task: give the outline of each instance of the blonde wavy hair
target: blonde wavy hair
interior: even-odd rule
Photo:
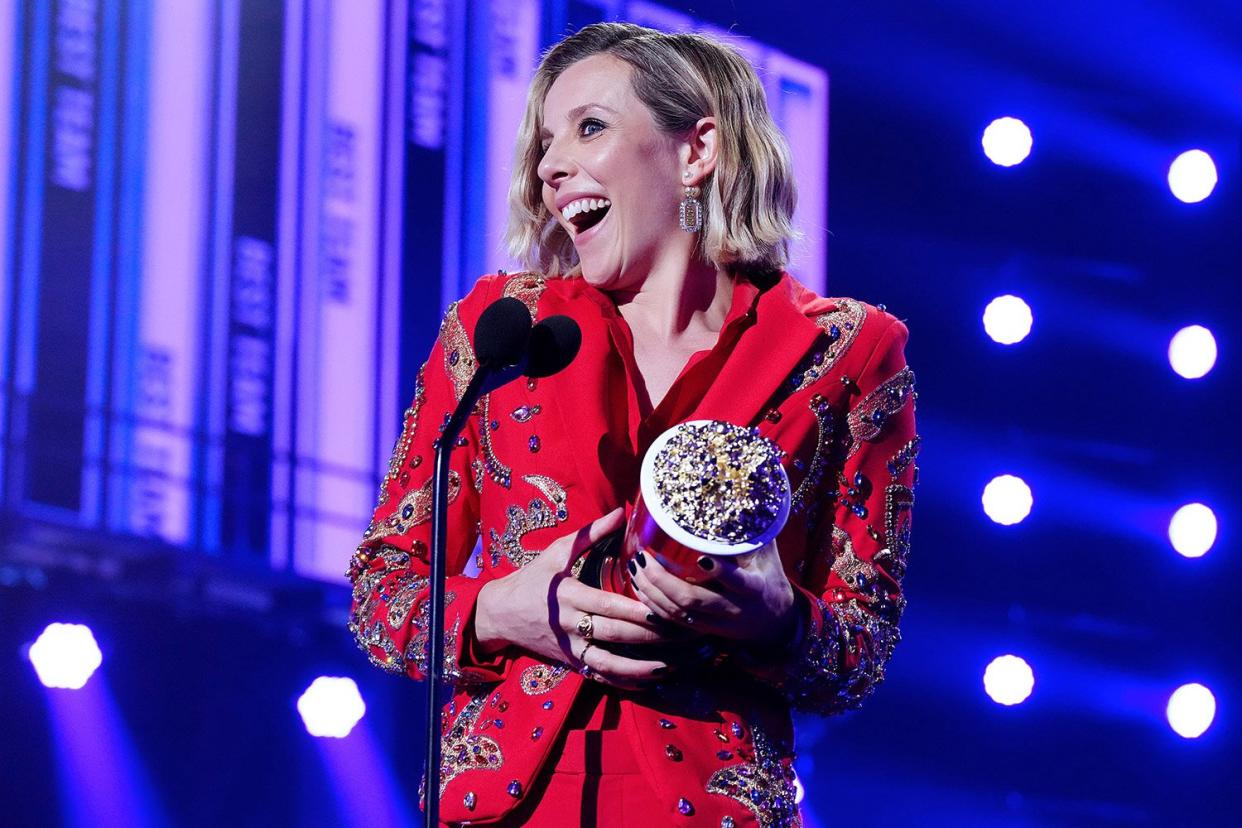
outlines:
[[[579,60],[598,54],[609,54],[630,65],[633,91],[650,111],[659,129],[672,136],[685,135],[703,116],[717,118],[718,159],[715,171],[703,184],[704,222],[698,241],[698,255],[706,262],[739,275],[769,275],[784,268],[795,233],[792,223],[796,193],[788,144],[770,116],[763,87],[750,63],[731,46],[700,34],[664,32],[632,24],[600,23],[589,25],[550,48],[543,57],[531,85],[518,137],[509,195],[509,215],[505,241],[510,254],[527,268],[550,276],[578,274],[578,259],[570,237],[544,206],[538,169],[541,159],[542,110],[547,93],[560,74]]]

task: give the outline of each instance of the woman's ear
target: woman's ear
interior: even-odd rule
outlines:
[[[683,148],[684,162],[683,169],[690,175],[683,175],[682,184],[686,186],[700,186],[702,182],[714,172],[718,159],[718,137],[717,122],[714,117],[708,116],[698,120],[690,130]]]

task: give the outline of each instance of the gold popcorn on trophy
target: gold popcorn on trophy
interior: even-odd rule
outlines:
[[[600,561],[598,583],[605,589],[634,597],[627,564],[640,551],[655,556],[667,570],[693,584],[707,579],[706,572],[696,564],[701,555],[736,557],[750,554],[775,538],[789,517],[791,496],[790,485],[781,463],[782,451],[756,430],[721,421],[699,420],[679,424],[661,434],[648,449],[641,467],[639,497],[633,509],[618,553]]]

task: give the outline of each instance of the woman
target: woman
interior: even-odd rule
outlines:
[[[349,570],[355,593],[350,627],[375,664],[420,679],[426,670],[426,583],[433,442],[475,368],[469,335],[482,309],[503,295],[522,299],[535,318],[568,313],[584,331],[582,349],[571,367],[550,379],[513,383],[483,398],[453,454],[446,604],[446,669],[457,685],[445,714],[441,814],[449,822],[555,825],[798,825],[792,770],[791,707],[829,714],[857,705],[879,680],[897,637],[918,441],[914,433],[913,375],[904,363],[905,325],[881,309],[850,299],[820,299],[783,272],[795,195],[789,158],[753,69],[733,50],[709,38],[601,23],[574,34],[547,52],[532,85],[512,176],[509,242],[532,272],[487,277],[449,311],[422,373],[370,525]],[[691,419],[717,419],[757,428],[781,448],[794,493],[792,515],[781,535],[741,565],[705,557],[699,562],[710,581],[698,587],[673,577],[649,554],[633,568],[638,600],[592,588],[574,579],[575,564],[591,543],[621,528],[638,489],[638,468],[646,446],[669,426]],[[607,645],[693,639],[708,634],[721,642],[724,654],[702,670],[612,652]],[[477,576],[461,574],[478,540]]]

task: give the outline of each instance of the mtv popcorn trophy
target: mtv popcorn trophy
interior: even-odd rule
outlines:
[[[720,421],[700,420],[679,424],[661,434],[648,449],[641,467],[639,495],[624,534],[604,538],[589,552],[580,576],[584,582],[635,598],[627,563],[641,551],[654,556],[671,573],[693,584],[707,580],[707,574],[695,563],[703,555],[740,558],[760,549],[778,535],[789,516],[791,498],[790,483],[780,462],[782,450],[755,430]],[[624,645],[612,643],[600,645],[632,657],[661,657],[699,662],[714,656],[714,646],[699,639],[693,644]]]

